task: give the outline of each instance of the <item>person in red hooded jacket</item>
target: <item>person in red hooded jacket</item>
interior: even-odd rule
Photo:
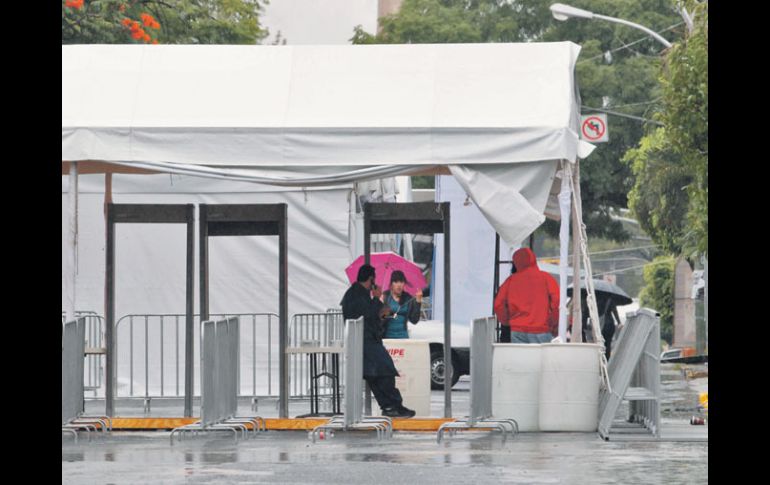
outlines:
[[[495,314],[502,325],[510,327],[511,343],[549,343],[558,330],[559,300],[559,290],[557,281],[549,274],[538,269],[534,252],[528,248],[522,248],[515,252],[512,259],[517,272],[509,276],[500,288],[494,302]]]

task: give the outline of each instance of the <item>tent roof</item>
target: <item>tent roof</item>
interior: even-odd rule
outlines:
[[[158,162],[228,167],[423,165],[527,162],[560,159],[573,160],[588,153],[578,138],[579,100],[573,72],[580,47],[569,43],[326,46],[210,46],[62,45],[62,161]]]

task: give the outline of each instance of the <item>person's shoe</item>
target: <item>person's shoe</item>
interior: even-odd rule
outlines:
[[[382,410],[382,415],[387,417],[400,418],[410,418],[416,415],[415,411],[409,409],[403,406],[399,405],[400,406],[393,406]]]
[[[399,411],[402,415],[402,417],[405,417],[410,418],[415,416],[416,412],[415,411],[405,407],[401,405],[397,407]]]
[[[382,411],[382,415],[388,417],[400,417],[400,415],[397,406],[392,406],[394,407],[383,408]]]

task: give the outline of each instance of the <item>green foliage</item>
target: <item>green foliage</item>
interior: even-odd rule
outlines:
[[[540,37],[544,26],[548,24],[550,15],[548,8],[549,2],[542,0],[521,0],[517,2],[502,0],[405,0],[399,12],[381,19],[381,33],[374,35],[364,32],[360,26],[356,27],[352,40],[354,44],[382,43],[468,43],[491,42],[521,42]]]
[[[267,1],[263,0],[86,0],[81,8],[62,7],[62,44],[114,44],[143,42],[131,37],[131,31],[122,24],[125,18],[139,22],[141,14],[148,13],[160,23],[158,30],[147,29],[160,43],[175,44],[256,44],[267,36],[268,32],[260,26],[259,15]]]
[[[640,306],[653,309],[660,313],[661,331],[661,339],[671,344],[673,339],[674,290],[674,276],[675,260],[670,257],[658,257],[644,267],[644,277],[645,285],[640,294]]]
[[[634,187],[629,196],[629,203],[637,217],[655,241],[673,254],[691,258],[698,253],[708,254],[708,5],[689,2],[689,9],[695,16],[694,29],[680,42],[675,43],[666,55],[660,80],[662,85],[662,109],[658,116],[666,128],[656,130],[641,140],[637,149],[629,151],[625,159],[631,166],[636,178]]]
[[[413,189],[431,189],[435,188],[435,176],[412,176],[411,180]]]
[[[662,79],[664,96],[663,100],[664,108],[661,114],[661,119],[667,127],[667,140],[672,150],[681,157],[683,163],[692,177],[692,182],[686,187],[689,198],[689,209],[687,215],[687,230],[682,243],[685,255],[690,256],[696,252],[708,254],[708,3],[703,3],[692,9],[695,16],[694,30],[680,43],[675,44],[667,56]]]
[[[657,78],[660,67],[660,45],[636,29],[598,20],[572,19],[565,22],[554,21],[548,8],[553,0],[405,0],[399,12],[381,20],[381,33],[375,35],[364,32],[360,26],[356,28],[352,40],[354,44],[398,43],[572,41],[583,46],[576,70],[583,106],[608,109],[642,117],[649,117],[659,105],[661,90]],[[584,217],[589,237],[599,237],[621,242],[630,236],[619,221],[610,218],[612,209],[627,207],[627,195],[634,183],[630,167],[620,161],[627,149],[635,146],[644,133],[644,125],[641,121],[609,115],[610,142],[599,144],[591,157],[581,163],[581,186]],[[659,31],[681,22],[669,0],[577,0],[569,4],[596,12],[637,22]],[[544,226],[548,234],[554,237],[558,236],[558,223]],[[681,28],[664,33],[669,37],[681,35]],[[610,62],[603,54],[614,49]],[[617,48],[641,40],[629,48]]]
[[[629,207],[634,213],[641,226],[664,251],[670,254],[682,254],[682,241],[686,232],[686,216],[688,211],[689,199],[686,189],[692,181],[692,176],[680,157],[668,147],[665,128],[658,128],[640,141],[639,147],[628,151],[624,159],[631,166],[636,182],[628,196]]]

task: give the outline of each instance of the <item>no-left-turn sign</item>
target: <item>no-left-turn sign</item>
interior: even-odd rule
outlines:
[[[594,143],[608,141],[608,135],[606,114],[581,115],[581,139]]]

